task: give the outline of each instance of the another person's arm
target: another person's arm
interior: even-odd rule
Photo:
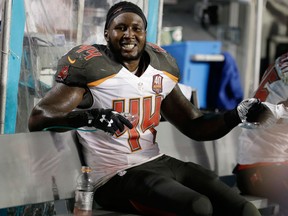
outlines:
[[[280,119],[288,119],[288,101],[287,97],[288,91],[287,92],[288,80],[288,53],[284,53],[275,60],[274,64],[269,66],[266,70],[258,87],[254,94],[254,98],[258,98],[271,110],[269,121],[265,122],[261,127],[265,128],[269,127],[274,124]],[[270,97],[270,99],[267,98]]]
[[[263,102],[270,110],[273,115],[274,119],[272,120],[275,120],[270,122],[272,123],[266,125],[269,126],[276,122],[277,120],[282,119],[288,119],[288,103],[286,100],[285,102],[281,102],[277,104],[273,104],[268,102]]]

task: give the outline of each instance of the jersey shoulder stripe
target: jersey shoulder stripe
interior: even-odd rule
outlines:
[[[165,71],[163,71],[166,76],[167,76],[175,82],[178,82],[179,80],[179,78],[173,75],[172,74]]]
[[[91,82],[86,85],[89,87],[91,87],[99,85],[106,80],[111,78],[115,76],[117,74],[112,74],[112,75],[105,77],[104,77],[101,79]]]

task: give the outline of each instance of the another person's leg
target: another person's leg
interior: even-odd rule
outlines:
[[[287,205],[288,195],[288,165],[272,165],[270,166],[262,166],[246,169],[241,170],[239,171],[235,171],[237,182],[238,187],[243,194],[258,196],[265,197],[274,202],[278,203],[280,206],[280,211],[284,215],[288,215],[288,209]]]

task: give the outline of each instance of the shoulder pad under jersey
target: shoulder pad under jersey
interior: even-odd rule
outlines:
[[[86,87],[88,84],[118,73],[122,66],[111,59],[108,55],[107,47],[104,45],[80,45],[73,48],[58,61],[57,70],[55,77],[56,82],[61,82],[67,85],[72,86]]]
[[[147,51],[150,57],[150,65],[159,70],[164,71],[170,74],[176,78],[178,82],[180,74],[178,66],[174,57],[173,57],[165,50],[157,45],[151,43],[147,43],[146,47],[146,51]]]

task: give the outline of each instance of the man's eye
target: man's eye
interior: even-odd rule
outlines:
[[[123,26],[120,26],[116,27],[116,30],[125,31],[127,29]]]
[[[140,27],[134,27],[133,30],[137,32],[140,32],[144,30]]]

